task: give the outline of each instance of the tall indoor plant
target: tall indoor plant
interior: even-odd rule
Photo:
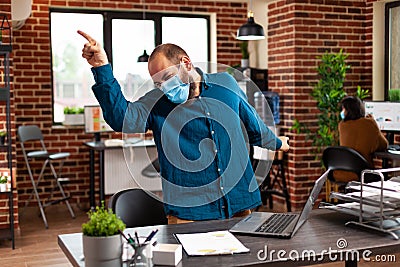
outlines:
[[[347,94],[344,88],[344,84],[347,71],[352,67],[346,63],[347,55],[341,50],[337,53],[331,53],[325,52],[322,56],[318,57],[320,59],[320,63],[317,69],[318,75],[320,78],[314,86],[310,96],[317,102],[317,107],[320,112],[317,116],[317,124],[318,128],[315,132],[311,132],[307,125],[295,120],[293,124],[292,129],[296,130],[298,133],[302,132],[307,134],[307,139],[312,140],[312,144],[316,147],[316,152],[319,153],[324,147],[331,146],[335,146],[339,145],[339,140],[338,125],[341,119],[340,116],[341,107],[340,102]],[[359,85],[355,94],[361,99],[368,97],[368,90],[362,90]]]
[[[102,202],[102,206],[88,212],[89,220],[88,222],[82,225],[83,239],[83,249],[85,261],[85,266],[90,267],[106,267],[121,266],[122,260],[122,239],[119,232],[125,229],[125,224],[113,213],[111,209],[106,209],[104,206],[104,202]]]
[[[249,67],[249,58],[248,45],[248,41],[241,41],[239,45],[242,56],[241,61],[241,66],[242,68],[246,68]]]

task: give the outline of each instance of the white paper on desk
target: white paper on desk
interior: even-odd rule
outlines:
[[[383,195],[386,197],[390,197],[400,199],[400,183],[391,181],[384,181],[383,186]],[[381,193],[381,182],[380,181],[376,182],[369,183],[363,186],[363,195],[364,197],[366,192],[377,194],[375,195],[380,195]],[[361,190],[361,186],[359,185],[355,185],[357,186],[349,186],[349,188],[356,190]],[[378,188],[374,188],[370,187],[367,185],[370,185]]]
[[[176,234],[177,238],[189,256],[215,255],[241,253],[249,252],[250,250],[246,247],[232,234],[228,231],[215,231],[213,232],[200,233],[184,234]]]

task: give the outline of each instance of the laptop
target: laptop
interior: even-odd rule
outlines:
[[[292,237],[308,218],[310,213],[327,178],[329,170],[328,170],[316,180],[313,188],[300,214],[290,213],[255,212],[252,213],[233,226],[229,231],[233,233],[256,235],[269,237],[288,238]]]

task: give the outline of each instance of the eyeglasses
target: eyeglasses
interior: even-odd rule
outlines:
[[[170,79],[178,73],[180,69],[180,64],[176,67],[177,66],[170,67],[164,70],[163,72],[165,72],[162,76],[160,81],[154,82],[154,86],[159,89],[163,88],[162,87],[162,84],[166,81]]]

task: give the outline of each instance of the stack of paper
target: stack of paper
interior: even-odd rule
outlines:
[[[184,234],[176,234],[177,238],[182,245],[188,255],[192,256],[209,255],[218,255],[225,254],[242,253],[249,252],[249,249],[244,246],[235,236],[228,231],[215,231],[213,232],[200,233]]]

